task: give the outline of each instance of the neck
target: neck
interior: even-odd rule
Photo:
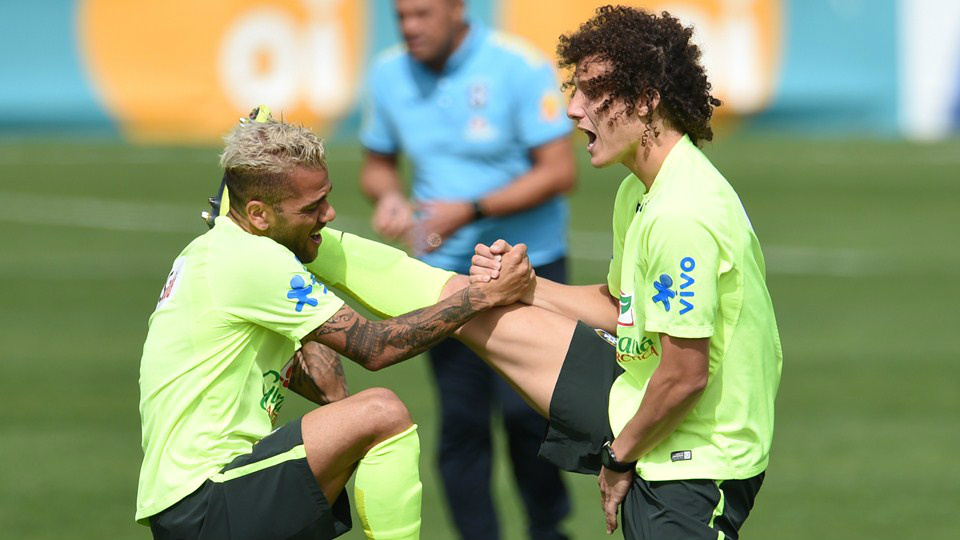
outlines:
[[[450,45],[445,51],[436,58],[424,64],[433,71],[438,72],[442,71],[449,59],[461,45],[465,39],[469,30],[469,26],[466,21],[462,21],[454,32]]]
[[[252,225],[245,215],[242,215],[232,207],[231,207],[226,216],[236,224],[243,230],[248,233],[257,236],[263,236],[265,233]]]
[[[630,153],[623,163],[631,172],[639,178],[649,192],[667,156],[673,148],[683,138],[683,133],[662,126],[657,126],[660,131],[659,136],[654,137],[651,132],[647,145],[638,144],[634,152]]]

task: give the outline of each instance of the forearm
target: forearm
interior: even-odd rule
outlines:
[[[663,350],[664,355],[659,366],[652,376],[637,411],[611,445],[619,461],[626,462],[635,461],[654,448],[679,426],[695,406],[706,387],[706,369],[701,373],[693,373],[675,369],[670,365],[675,359],[667,357],[670,351]]]
[[[290,360],[289,383],[288,388],[303,397],[321,406],[343,399],[349,396],[345,375],[338,353],[315,342],[306,342],[294,355]]]
[[[368,321],[350,311],[342,311],[305,338],[325,344],[343,354],[369,370],[376,371],[420,354],[441,339],[445,338],[480,312],[492,306],[486,295],[478,287],[464,289],[434,305],[395,318],[378,321]]]
[[[360,181],[362,191],[371,201],[376,201],[389,194],[402,194],[404,189],[397,167],[396,155],[367,152],[361,168]]]
[[[541,205],[556,196],[567,192],[574,186],[574,176],[551,164],[532,168],[529,172],[518,177],[501,189],[490,193],[481,198],[478,203],[486,216],[502,216],[517,213]]]
[[[289,389],[306,399],[321,406],[329,404],[349,396],[349,392],[343,374],[342,367],[339,367],[341,378],[336,384],[336,388],[326,391],[319,386],[324,382],[318,380],[317,376],[311,376],[299,370],[290,378]]]
[[[569,318],[582,321],[595,328],[600,328],[612,333],[616,331],[617,320],[619,311],[618,301],[611,296],[606,285],[598,285],[574,286],[557,283],[547,279],[538,277],[532,305],[563,315]]]

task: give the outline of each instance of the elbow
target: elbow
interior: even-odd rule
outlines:
[[[692,380],[688,384],[688,392],[690,396],[700,396],[706,389],[708,382],[708,378],[706,373],[701,375]]]
[[[558,173],[557,178],[557,186],[559,194],[566,194],[571,192],[576,188],[577,180],[576,169],[575,164],[571,161],[570,163],[565,165]]]
[[[698,398],[706,389],[708,381],[707,372],[701,373],[678,373],[665,381],[667,386],[675,397],[677,401],[686,401],[690,399]]]
[[[704,371],[689,374],[684,379],[682,383],[678,385],[682,393],[688,398],[692,398],[699,397],[706,389],[708,382],[708,373]]]
[[[379,356],[370,359],[362,365],[366,370],[372,372],[376,372],[381,370],[390,364],[381,357]]]

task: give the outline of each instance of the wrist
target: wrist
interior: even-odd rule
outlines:
[[[637,461],[628,462],[619,457],[622,454],[617,454],[613,447],[613,443],[606,442],[601,451],[601,463],[605,468],[614,472],[623,473],[630,472],[635,469]],[[622,455],[626,455],[625,451]]]
[[[380,194],[380,195],[377,199],[378,201],[401,200],[406,201],[406,194],[399,190],[390,190]]]
[[[466,290],[470,304],[478,311],[488,310],[497,304],[492,300],[482,284],[478,283],[471,283]]]
[[[472,215],[472,221],[477,221],[487,217],[487,213],[481,199],[471,201]]]

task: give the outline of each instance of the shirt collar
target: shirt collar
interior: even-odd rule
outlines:
[[[457,48],[446,61],[443,70],[444,73],[449,73],[456,70],[466,62],[479,47],[483,37],[487,34],[487,30],[480,22],[467,19],[468,29],[467,34]]]
[[[659,186],[664,183],[664,180],[668,175],[667,171],[678,158],[679,155],[686,153],[693,144],[690,140],[688,135],[684,134],[682,138],[676,143],[665,158],[649,191],[645,194],[644,199],[646,200],[653,196],[658,190]]]

